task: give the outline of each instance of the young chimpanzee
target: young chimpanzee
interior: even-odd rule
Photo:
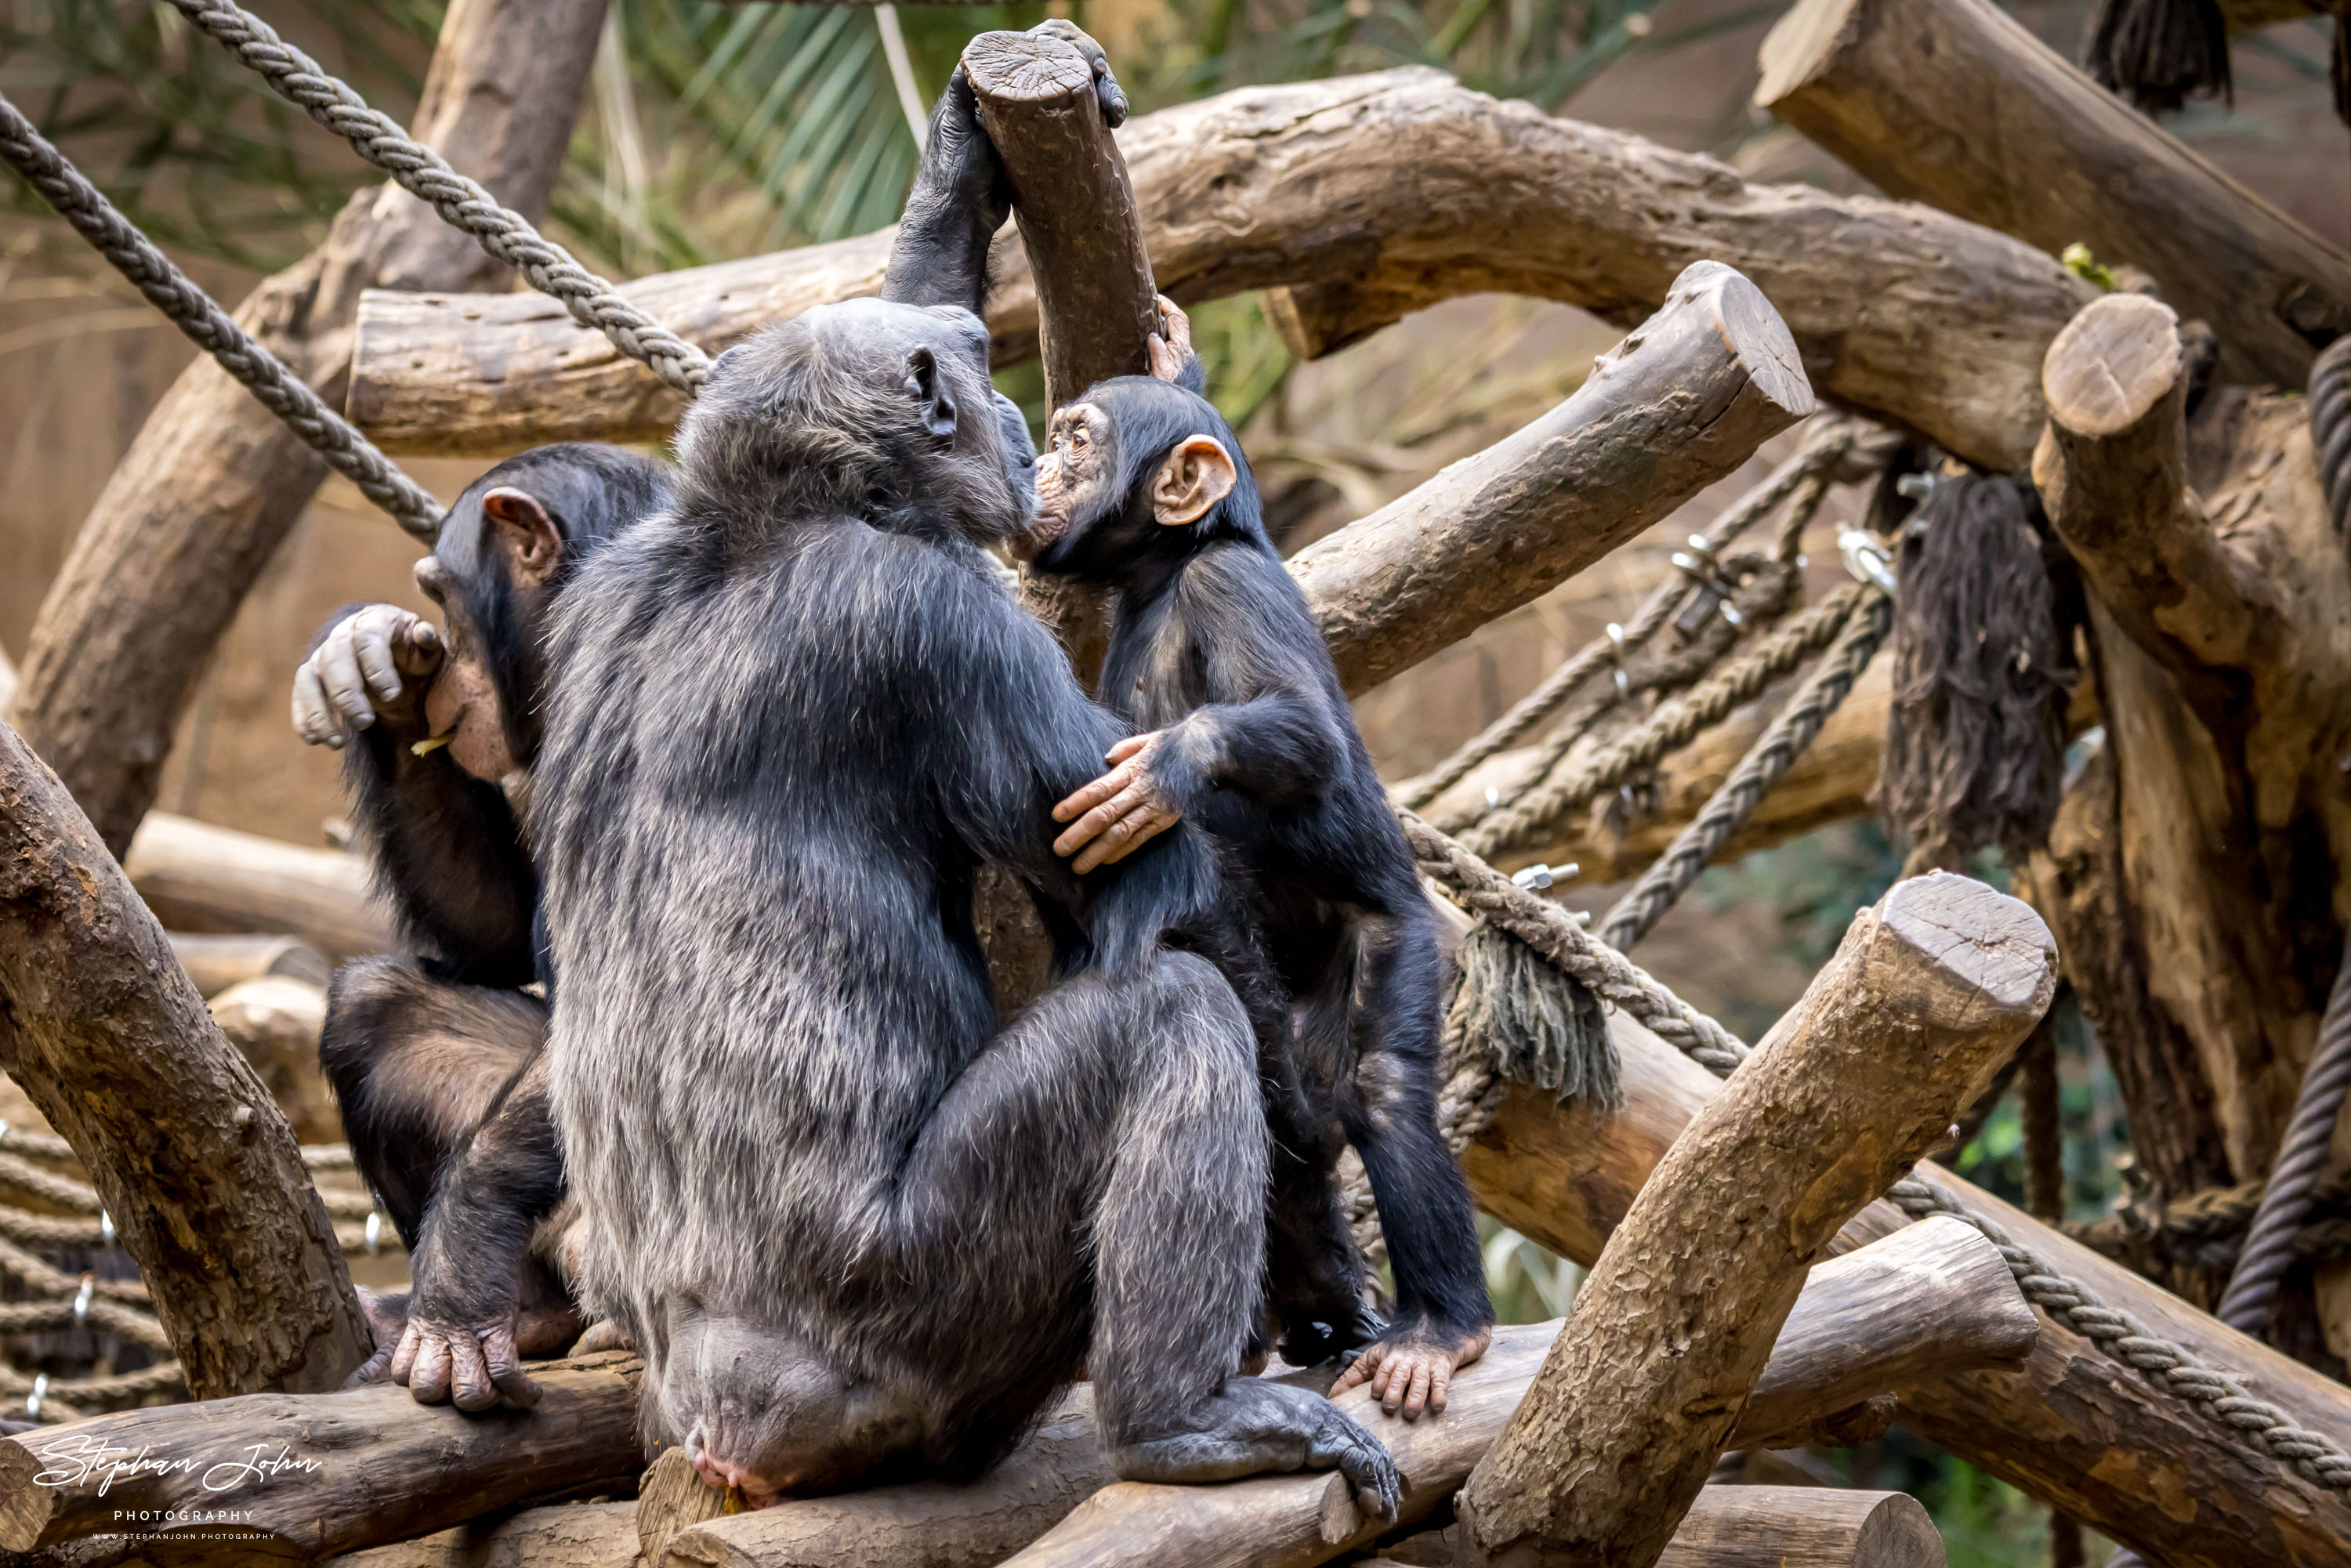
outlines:
[[[1259,1307],[1267,1161],[1256,1042],[1232,986],[1189,943],[1230,924],[1210,846],[1181,827],[1107,876],[1080,880],[1051,852],[1050,807],[1090,779],[1120,725],[1084,699],[1051,635],[1018,607],[982,549],[1030,521],[1033,450],[1017,410],[992,390],[978,299],[987,241],[1008,207],[961,73],[941,99],[883,298],[816,308],[721,356],[680,429],[678,500],[592,559],[558,612],[559,664],[533,808],[556,974],[549,1075],[572,1190],[587,1222],[582,1289],[625,1324],[647,1361],[641,1404],[649,1435],[684,1444],[705,1477],[763,1500],[913,1469],[967,1477],[1001,1457],[1059,1386],[1090,1366],[1100,1427],[1120,1475],[1172,1481],[1335,1465],[1389,1518],[1399,1482],[1380,1444],[1317,1394],[1234,1374]],[[1000,1025],[971,910],[981,867],[1010,869],[1084,938],[1057,985]]]
[[[1070,824],[1054,847],[1081,873],[1119,861],[1180,820],[1195,820],[1247,864],[1260,935],[1294,1001],[1305,1070],[1329,1113],[1328,1136],[1299,1155],[1316,1168],[1276,1187],[1274,1204],[1303,1203],[1304,1213],[1272,1219],[1277,1236],[1315,1236],[1343,1132],[1364,1161],[1386,1239],[1396,1287],[1396,1319],[1343,1374],[1339,1389],[1370,1381],[1391,1414],[1444,1408],[1451,1372],[1486,1349],[1492,1324],[1467,1185],[1437,1127],[1435,1104],[1441,985],[1436,923],[1312,615],[1263,528],[1258,496],[1235,437],[1199,390],[1203,380],[1174,308],[1166,306],[1172,343],[1154,342],[1154,376],[1107,380],[1054,414],[1050,450],[1038,463],[1039,520],[1021,547],[1035,569],[1103,583],[1115,591],[1102,696],[1140,730],[1105,753],[1111,769],[1057,805],[1053,819]]]
[[[549,612],[585,557],[621,528],[668,503],[670,480],[661,465],[617,447],[564,444],[536,449],[494,466],[463,493],[415,579],[444,612],[445,631],[390,603],[346,608],[324,628],[294,681],[294,725],[303,739],[345,751],[347,788],[380,884],[415,956],[353,959],[334,976],[320,1057],[337,1092],[357,1166],[415,1257],[412,1296],[363,1294],[378,1350],[357,1380],[390,1374],[423,1399],[486,1408],[504,1393],[526,1404],[537,1396],[517,1359],[560,1351],[581,1328],[554,1259],[563,1182],[541,1059],[548,1009],[523,988],[538,977],[538,878],[517,821],[539,740],[549,676],[545,639]]]

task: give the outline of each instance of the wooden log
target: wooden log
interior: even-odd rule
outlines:
[[[385,1385],[319,1396],[256,1395],[92,1417],[0,1440],[0,1550],[25,1551],[124,1529],[126,1518],[168,1544],[170,1563],[245,1564],[267,1556],[310,1559],[431,1531],[529,1500],[628,1488],[643,1466],[636,1433],[635,1390],[643,1364],[632,1354],[610,1353],[532,1368],[543,1397],[534,1408],[467,1415],[449,1406],[419,1406],[405,1388]],[[151,1523],[141,1516],[234,1509],[249,1514],[241,1520]],[[235,1468],[281,1463],[274,1471]]]
[[[1657,1568],[1942,1568],[1947,1560],[1944,1543],[1923,1506],[1909,1494],[1820,1487],[1712,1486],[1704,1489],[1657,1559]]]
[[[32,630],[11,721],[60,776],[119,857],[152,800],[184,701],[248,591],[328,473],[324,462],[208,357],[198,357],[152,413],[85,522]],[[543,212],[559,170],[594,53],[606,0],[461,0],[448,7],[412,128],[505,202],[530,214]],[[506,287],[510,276],[424,204],[388,185],[354,193],[319,249],[259,286],[235,311],[240,324],[336,404],[342,402],[357,298],[363,287],[465,288]]]
[[[642,1555],[635,1523],[635,1503],[592,1500],[531,1509],[516,1515],[460,1525],[417,1539],[327,1558],[329,1568],[660,1568]]]
[[[403,949],[388,919],[372,900],[368,868],[360,857],[340,851],[313,850],[166,813],[153,811],[141,824],[123,864],[134,886],[161,920],[179,930],[197,932],[278,932],[298,937],[334,959]]]
[[[1995,1249],[1962,1224],[1946,1220],[1821,1266],[1803,1288],[1757,1387],[1762,1420],[1740,1419],[1732,1440],[1760,1446],[1821,1423],[1838,1409],[1931,1367],[2016,1361],[2029,1350],[2036,1333],[2032,1314]],[[1367,1545],[1396,1527],[1359,1514],[1344,1479],[1326,1472],[1261,1478],[1212,1489],[1118,1483],[1095,1493],[1012,1563],[1023,1568],[1117,1564],[1119,1568],[1301,1568]],[[1400,1519],[1421,1519],[1445,1504],[1503,1430],[1559,1339],[1562,1324],[1553,1322],[1500,1328],[1484,1357],[1458,1374],[1443,1418],[1409,1423],[1383,1415],[1368,1389],[1350,1390],[1338,1403],[1385,1442],[1405,1482]],[[949,1557],[891,1557],[914,1568],[944,1568]],[[812,1552],[780,1560],[814,1568],[820,1559]],[[778,1561],[747,1556],[729,1564]]]
[[[1103,378],[1149,373],[1144,342],[1155,329],[1155,286],[1128,172],[1102,113],[1090,64],[1066,39],[1027,32],[982,33],[967,44],[961,57],[983,126],[997,147],[1014,201],[1016,219],[1033,276],[1048,398],[1057,407]]]
[[[0,1066],[81,1156],[122,1243],[136,1261],[193,1393],[201,1399],[267,1388],[330,1389],[366,1355],[369,1339],[329,1218],[307,1175],[295,1137],[259,1078],[215,1027],[158,925],[58,779],[11,729],[0,724]]]
[[[337,1103],[319,1064],[319,1044],[326,1009],[325,988],[312,981],[286,976],[265,976],[234,985],[208,1000],[208,1009],[226,1038],[252,1067],[291,1126],[298,1144],[309,1145],[339,1144],[346,1137]]]
[[[2094,290],[2028,245],[1924,207],[1790,186],[1748,186],[1721,163],[1467,90],[1439,73],[1415,69],[1234,91],[1134,120],[1119,133],[1159,287],[1184,303],[1288,285],[1290,313],[1314,324],[1303,348],[1320,353],[1448,297],[1493,290],[1568,301],[1629,327],[1657,308],[1691,262],[1717,259],[1749,276],[1785,317],[1815,388],[1826,398],[1917,429],[1978,463],[2011,469],[2027,461],[2042,419],[2037,388],[2041,350]],[[679,400],[549,300],[525,294],[370,295],[363,304],[350,412],[389,451],[493,455],[560,439],[660,440],[676,419]],[[623,291],[658,319],[713,351],[820,301],[877,291],[891,242],[887,234],[638,280]],[[1036,299],[1021,254],[999,240],[990,319],[1000,364],[1034,350]]]
[[[2144,268],[2181,314],[2212,325],[2232,376],[2301,387],[2316,348],[2351,329],[2351,258],[2236,183],[2147,118],[2096,85],[1989,0],[1803,0],[1779,20],[1762,47],[1756,101],[1894,195],[1918,200],[2018,236],[2053,254],[2079,240],[2102,262]]]
[[[2113,295],[2088,305],[2050,346],[2043,373],[2052,417],[2034,457],[2033,476],[2050,516],[2100,601],[2138,646],[2168,669],[2207,725],[2224,731],[2245,716],[2245,666],[2275,664],[2282,641],[2294,634],[2271,562],[2252,556],[2218,535],[2188,485],[2184,411],[2189,376],[2177,317],[2162,301],[2137,295]]]
[[[704,1482],[684,1447],[670,1447],[656,1457],[639,1479],[635,1520],[639,1552],[643,1562],[660,1564],[665,1558],[673,1537],[706,1521],[744,1511],[740,1493],[734,1489],[716,1489]]]
[[[1524,429],[1299,553],[1290,567],[1313,607],[1343,680],[1352,691],[1376,684],[1574,575],[1745,461],[1764,440],[1813,412],[1814,400],[1785,325],[1753,283],[1721,263],[1700,261],[1683,273],[1659,311],[1604,356],[1576,393]]]
[[[1722,1451],[1811,1265],[1843,1226],[1942,1140],[1951,1122],[2044,1013],[2055,989],[2055,950],[2043,924],[2024,904],[1966,878],[1938,873],[1902,882],[1853,924],[1836,956],[1658,1165],[1577,1293],[1568,1325],[1507,1429],[1471,1475],[1457,1503],[1467,1562],[1528,1565],[1573,1561],[1651,1568]]]
[[[198,990],[207,999],[243,981],[272,976],[301,979],[323,987],[331,977],[331,964],[319,949],[295,936],[256,933],[209,935],[175,931],[167,934],[172,950]]]
[[[2254,1563],[2318,1568],[2351,1560],[2351,1521],[2340,1501],[2278,1462],[2250,1452],[2185,1402],[2156,1387],[2080,1336],[2048,1318],[2023,1369],[1927,1378],[1903,1390],[1899,1424],[2168,1568],[2238,1568]],[[1462,1159],[1480,1207],[1511,1228],[1583,1264],[1593,1260],[1649,1172],[1698,1108],[1722,1092],[1720,1082],[1633,1022],[1612,1016],[1628,1105],[1624,1114],[1598,1117],[1583,1106],[1560,1107],[1542,1091],[1514,1088]],[[1932,1181],[2055,1267],[2204,1362],[2235,1370],[2303,1427],[2324,1432],[2351,1432],[2351,1390],[2199,1312],[2183,1301],[1957,1177],[1938,1169]],[[1846,1228],[1837,1245],[1859,1246],[1904,1226],[1901,1211],[1881,1200]]]

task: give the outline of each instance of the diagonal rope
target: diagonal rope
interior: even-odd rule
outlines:
[[[269,82],[271,87],[434,209],[450,225],[475,237],[489,256],[515,268],[533,287],[560,301],[580,324],[600,331],[624,354],[647,365],[664,382],[691,397],[696,392],[710,363],[708,356],[646,315],[477,183],[457,172],[434,150],[413,139],[394,120],[370,107],[358,93],[230,0],[169,0],[177,11]]]
[[[437,536],[444,515],[442,507],[353,427],[329,408],[310,387],[242,329],[220,306],[186,277],[49,143],[13,104],[0,96],[0,157],[19,172],[39,194],[152,304],[312,448],[408,532],[429,545]]]

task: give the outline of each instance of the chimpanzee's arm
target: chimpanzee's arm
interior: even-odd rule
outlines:
[[[1011,195],[994,147],[977,120],[975,96],[959,64],[931,115],[922,158],[895,238],[882,292],[884,300],[925,306],[955,305],[980,314],[987,291],[989,243],[1010,213]],[[1126,99],[1111,74],[1100,46],[1067,21],[1051,20],[1031,30],[1066,39],[1089,58],[1096,79],[1097,96],[1108,123],[1115,128],[1126,116]]]
[[[1243,702],[1204,706],[1165,729],[1148,764],[1171,808],[1188,815],[1207,789],[1225,789],[1265,805],[1291,805],[1316,798],[1346,764],[1348,753],[1344,736],[1326,695],[1298,685],[1282,685]]]
[[[426,953],[430,968],[442,977],[493,986],[518,987],[534,977],[532,921],[537,894],[536,877],[512,810],[498,788],[464,773],[444,747],[418,757],[413,747],[427,735],[423,715],[423,680],[412,678],[397,701],[379,701],[368,727],[344,730],[345,779],[356,824],[371,849],[378,879],[391,895],[402,931]],[[312,643],[312,652],[349,618],[369,607],[349,606],[329,621]]]

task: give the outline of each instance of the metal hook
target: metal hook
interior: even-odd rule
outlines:
[[[1896,582],[1890,570],[1890,556],[1881,542],[1863,528],[1846,528],[1839,534],[1837,542],[1841,556],[1848,572],[1857,580],[1873,584],[1890,596],[1896,592]]]

